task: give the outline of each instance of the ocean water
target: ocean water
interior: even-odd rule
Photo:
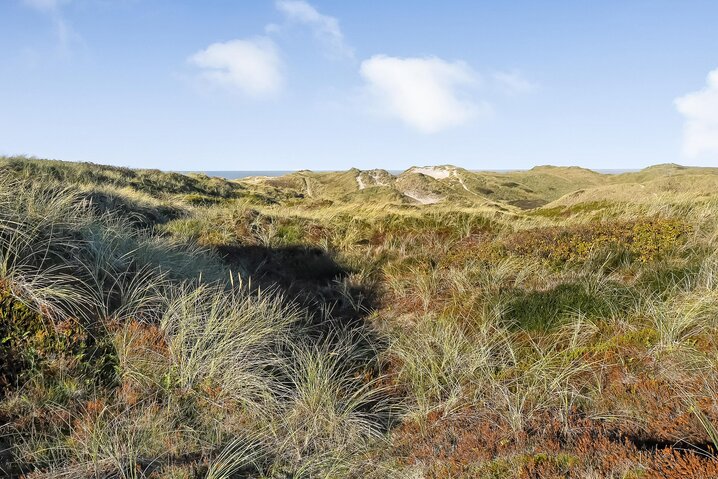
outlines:
[[[234,171],[221,171],[207,170],[205,171],[180,171],[180,173],[202,173],[210,176],[224,178],[229,180],[238,179],[254,176],[261,176],[276,177],[285,175],[298,170],[260,170],[246,171],[242,170]],[[641,171],[637,169],[595,169],[596,172],[607,174],[618,174],[630,172]],[[504,173],[520,171],[528,171],[517,169],[484,169],[470,171],[481,172]],[[397,175],[405,170],[387,170],[390,174]],[[330,172],[330,170],[316,170],[316,172]]]
[[[254,176],[268,176],[272,177],[281,176],[295,172],[293,171],[275,170],[259,171],[261,170],[253,171],[218,171],[209,170],[205,171],[180,171],[180,173],[200,173],[208,175],[208,176],[224,178],[229,180],[238,179]]]
[[[593,171],[605,174],[618,174],[642,171],[639,169],[597,169]]]
[[[281,176],[299,171],[300,170],[266,170],[246,171],[242,170],[232,171],[206,170],[202,171],[197,170],[193,171],[179,171],[179,173],[201,173],[209,176],[218,177],[230,180],[256,176],[276,177]],[[405,170],[386,170],[391,174],[396,175],[400,174]],[[332,172],[336,170],[311,170],[314,172]]]

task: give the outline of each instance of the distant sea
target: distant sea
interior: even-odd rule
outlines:
[[[276,177],[292,173],[295,171],[283,170],[255,171],[216,171],[208,170],[206,171],[181,171],[178,173],[201,173],[213,177],[218,177],[230,180],[256,176],[263,176]]]
[[[210,176],[224,178],[229,180],[238,179],[255,176],[260,176],[277,177],[292,173],[298,170],[269,170],[263,171],[259,170],[255,171],[220,171],[208,170],[206,171],[181,171],[178,173],[202,173]],[[630,172],[641,171],[637,169],[595,169],[594,171],[605,174],[618,174]],[[526,171],[528,170],[512,169],[484,169],[482,170],[470,170],[477,172],[483,172],[504,173],[520,171]],[[390,174],[397,175],[405,170],[387,170]],[[330,172],[333,170],[314,170],[317,172]]]

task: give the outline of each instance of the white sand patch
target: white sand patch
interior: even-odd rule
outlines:
[[[420,173],[431,177],[435,179],[444,179],[450,176],[453,169],[445,167],[414,167],[409,170],[410,173]]]
[[[366,186],[362,178],[361,179],[361,175],[357,175],[356,179],[358,186],[359,190],[362,190],[366,188]]]
[[[388,184],[383,182],[377,172],[371,172],[370,175],[374,181],[376,185],[381,186],[388,186]]]
[[[259,183],[264,182],[273,178],[275,177],[267,176],[250,176],[246,177],[238,178],[234,180],[231,181],[240,182],[245,182],[255,184]]]
[[[403,194],[408,197],[413,199],[421,204],[427,205],[430,204],[435,204],[441,202],[442,198],[430,195],[423,195],[417,192],[404,191]]]
[[[460,177],[456,171],[453,171],[453,176],[456,177],[463,188],[464,189],[468,192],[472,193],[467,187],[464,182],[463,178],[461,176]]]

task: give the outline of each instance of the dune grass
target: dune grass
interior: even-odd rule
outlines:
[[[710,477],[715,468],[718,374],[715,360],[718,304],[718,227],[715,198],[672,192],[630,203],[606,196],[605,177],[585,171],[544,168],[510,176],[470,177],[471,172],[457,172],[470,188],[493,188],[500,208],[486,202],[415,206],[388,194],[355,193],[357,170],[337,175],[303,173],[269,181],[230,182],[203,177],[6,157],[0,165],[0,471],[10,477],[153,478],[560,477]],[[541,198],[542,188],[563,188],[577,180],[586,191],[524,213],[512,205],[508,189],[528,188],[525,197]],[[656,182],[669,173],[673,182],[714,174],[664,167],[611,182]]]

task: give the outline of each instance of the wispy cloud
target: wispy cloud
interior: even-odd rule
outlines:
[[[201,77],[210,83],[228,90],[241,93],[251,97],[264,97],[274,95],[280,91],[283,83],[282,72],[282,63],[276,46],[272,40],[266,37],[257,37],[249,39],[239,39],[221,43],[215,43],[189,57],[189,63],[202,70]]]
[[[288,21],[298,23],[307,26],[312,29],[314,34],[325,46],[329,54],[333,56],[348,58],[353,57],[353,51],[345,42],[344,37],[337,18],[320,13],[315,7],[303,0],[278,0],[275,4],[277,9],[285,16]],[[275,23],[267,26],[268,32],[277,31],[278,27]]]
[[[31,8],[44,12],[52,12],[57,10],[63,4],[68,3],[68,0],[22,0],[22,3]]]
[[[689,157],[697,157],[704,154],[718,154],[718,68],[708,74],[706,87],[701,90],[687,94],[674,100],[678,111],[685,118],[683,144],[684,154]]]
[[[400,58],[382,55],[372,57],[361,64],[360,72],[381,111],[402,121],[408,125],[424,133],[434,133],[452,127],[465,124],[483,109],[474,102],[465,98],[461,88],[476,84],[480,77],[463,61],[451,62],[435,57]]]
[[[62,11],[62,7],[67,4],[71,3],[72,0],[21,0],[22,4],[50,17],[53,23],[60,49],[64,53],[68,53],[71,45],[73,41],[79,41],[80,37],[72,28],[65,19]]]
[[[495,71],[492,75],[493,80],[498,84],[499,88],[509,95],[514,95],[533,92],[538,86],[524,77],[520,72],[514,71],[509,72],[501,71]]]

